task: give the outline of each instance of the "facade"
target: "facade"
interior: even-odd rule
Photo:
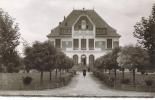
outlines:
[[[81,64],[86,65],[93,66],[94,62],[95,59],[105,54],[110,51],[114,48],[119,46],[119,41],[120,35],[118,34],[117,33],[115,29],[114,29],[110,26],[97,14],[95,10],[87,10],[84,9],[80,10],[74,10],[66,17],[63,18],[65,19],[61,22],[59,22],[59,25],[50,31],[52,32],[47,36],[48,38],[54,46],[61,49],[65,54],[71,58],[73,58],[75,64]]]

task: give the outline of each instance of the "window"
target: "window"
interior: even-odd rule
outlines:
[[[86,50],[86,39],[81,39],[81,50]]]
[[[105,28],[96,28],[96,33],[101,34],[106,34],[107,33],[107,29]]]
[[[89,39],[89,50],[94,50],[94,39]]]
[[[105,48],[105,41],[96,41],[95,44],[95,48],[101,48],[101,50],[104,50]]]
[[[79,40],[78,39],[74,39],[73,42],[73,48],[74,50],[78,50],[79,46]]]
[[[86,21],[84,20],[82,20],[81,23],[82,26],[81,27],[84,31],[86,28]]]
[[[55,39],[55,47],[57,48],[61,48],[61,39]]]
[[[65,50],[67,49],[65,48],[71,48],[72,46],[72,42],[70,41],[62,41],[62,49]]]
[[[114,49],[115,48],[119,47],[119,41],[114,41],[113,44]]]
[[[63,34],[61,33],[66,34],[72,33],[71,32],[71,28],[69,27],[62,27],[64,28],[60,28],[60,34]]]
[[[107,47],[108,49],[112,49],[112,39],[107,39]]]
[[[54,41],[50,41],[50,42],[54,47]]]

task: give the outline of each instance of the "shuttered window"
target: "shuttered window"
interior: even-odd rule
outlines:
[[[61,48],[61,39],[55,39],[55,47],[57,48]]]
[[[73,39],[73,49],[76,50],[79,48],[79,40],[77,39]]]
[[[107,47],[108,49],[112,49],[112,39],[107,39]]]
[[[94,50],[94,39],[89,39],[89,50]]]
[[[81,39],[81,50],[86,50],[86,39]]]

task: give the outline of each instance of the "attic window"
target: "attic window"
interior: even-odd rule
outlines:
[[[81,29],[85,30],[86,28],[86,22],[87,21],[83,20],[81,22]]]
[[[105,28],[96,28],[96,33],[102,34],[100,33],[106,34],[107,33],[107,29]]]

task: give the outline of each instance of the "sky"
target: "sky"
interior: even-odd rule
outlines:
[[[55,27],[59,24],[59,22],[63,20],[64,16],[66,16],[74,9],[84,9],[82,8],[89,9],[93,9],[111,26],[121,35],[120,41],[120,45],[122,46],[130,44],[136,44],[136,38],[133,37],[134,27],[133,27],[136,23],[136,22],[140,21],[141,17],[148,17],[151,13],[152,6],[155,2],[155,0],[0,0],[0,8],[1,8],[6,12],[8,12],[11,17],[15,18],[15,22],[19,24],[20,32],[21,36],[30,44],[37,40],[38,41],[43,41],[47,40],[47,36],[50,32],[51,29]],[[22,43],[18,48],[19,51],[22,52]]]

